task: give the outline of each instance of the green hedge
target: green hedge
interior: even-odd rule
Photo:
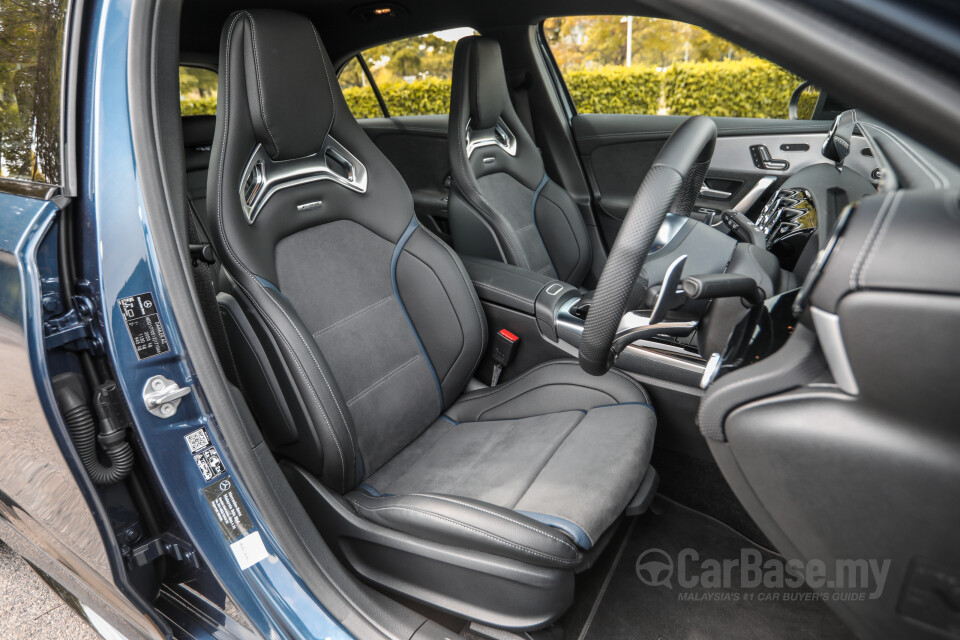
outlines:
[[[801,81],[798,77],[764,60],[753,58],[749,59],[714,62],[680,63],[672,65],[664,75],[665,105],[668,113],[676,115],[701,115],[764,118],[787,118],[790,96]]]
[[[662,72],[650,67],[607,67],[567,72],[564,78],[579,113],[657,114],[729,116],[763,118],[788,118],[788,100],[801,79],[764,60],[754,58],[715,62],[679,63]],[[418,115],[445,114],[449,112],[450,81],[428,78],[410,83],[400,82],[381,85],[380,90],[392,115]],[[382,113],[370,87],[351,87],[344,90],[345,100],[356,118],[380,117]],[[182,115],[215,114],[216,96],[181,102]],[[802,94],[799,109],[801,117],[809,118],[816,100],[816,92]]]
[[[570,71],[564,74],[564,80],[575,105],[580,113],[653,114],[658,112],[662,88],[662,74],[652,67],[605,67],[597,70]]]
[[[185,99],[181,98],[181,116],[196,115],[215,115],[216,111],[217,99],[216,95],[203,98],[193,99]]]
[[[450,82],[434,78],[426,78],[412,83],[400,82],[378,85],[382,96],[391,115],[424,115],[445,114],[449,113],[451,87]],[[368,87],[351,87],[344,90],[345,99],[354,116],[358,118],[381,117],[382,113],[372,90]]]

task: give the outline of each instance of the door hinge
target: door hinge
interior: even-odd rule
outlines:
[[[141,567],[150,563],[162,556],[167,556],[177,561],[185,563],[195,568],[199,568],[200,564],[198,555],[191,544],[180,539],[172,534],[165,532],[151,539],[144,543],[133,548],[130,554],[131,559],[134,564]]]
[[[103,354],[103,341],[96,328],[94,322],[96,311],[95,303],[91,299],[81,295],[73,297],[73,308],[59,316],[44,321],[44,341],[47,349],[62,347],[72,351],[88,350],[96,355]]]

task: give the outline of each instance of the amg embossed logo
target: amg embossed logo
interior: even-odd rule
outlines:
[[[319,208],[323,205],[323,201],[321,200],[298,204],[296,209],[301,212],[307,211]]]

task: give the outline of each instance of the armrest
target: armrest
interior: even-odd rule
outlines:
[[[537,296],[546,285],[558,281],[538,273],[508,264],[484,258],[470,257],[461,257],[462,262],[471,278],[481,300],[507,307],[531,315],[535,315]]]

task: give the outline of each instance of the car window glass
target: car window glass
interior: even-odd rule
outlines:
[[[179,66],[179,80],[181,115],[185,116],[196,115],[215,115],[217,103],[218,77],[216,72],[205,68],[190,66]]]
[[[398,40],[362,51],[362,55],[381,94],[391,116],[447,114],[449,110],[450,86],[456,42],[463,37],[476,34],[473,28],[456,28]],[[355,59],[341,69],[340,81],[350,108],[355,117],[362,118],[383,115],[358,63]]]
[[[729,117],[788,118],[790,97],[803,80],[784,69],[699,27],[672,20],[625,16],[577,16],[547,19],[543,24],[543,31],[575,106],[580,113],[600,113],[725,116]],[[808,87],[800,97],[798,117],[810,119],[817,97],[816,90]]]
[[[0,177],[58,184],[60,178],[60,137],[61,81],[66,0],[24,0],[19,2],[7,1],[0,2]]]
[[[341,70],[338,77],[346,101],[354,117],[359,119],[364,118],[380,117],[384,116],[373,89],[357,58],[353,57]]]

